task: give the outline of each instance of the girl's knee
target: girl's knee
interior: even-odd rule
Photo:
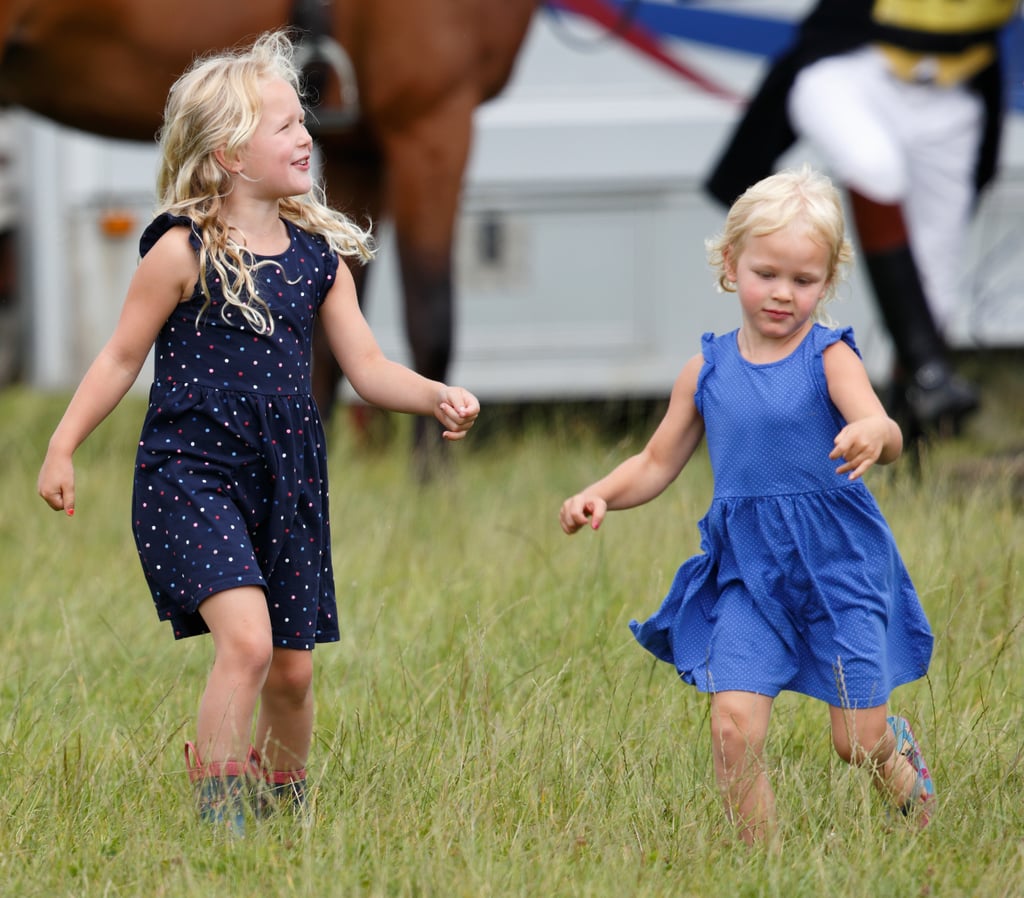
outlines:
[[[254,673],[262,677],[268,673],[273,655],[273,643],[272,632],[263,591],[254,587],[240,587],[211,595],[200,604],[199,611],[211,632],[215,647],[216,663],[230,668],[240,675]]]
[[[848,764],[859,766],[883,764],[892,754],[893,746],[887,729],[877,730],[875,728],[865,727],[852,732],[848,728],[833,727],[832,734],[833,746],[839,758]]]
[[[733,715],[715,715],[711,721],[711,737],[714,745],[727,745],[744,740],[746,731],[743,720]]]
[[[273,643],[258,633],[239,632],[228,638],[219,638],[215,644],[215,665],[233,672],[234,676],[249,680],[262,682],[270,671],[273,655]]]
[[[273,642],[260,633],[252,633],[233,640],[231,647],[232,654],[254,669],[266,674],[271,668],[273,656]]]
[[[739,763],[743,757],[759,757],[763,750],[765,731],[765,722],[763,713],[759,713],[760,709],[747,706],[741,702],[721,702],[717,703],[711,716],[711,734],[714,751],[729,763]]]
[[[840,734],[833,731],[833,748],[840,759],[847,764],[855,764],[855,757],[854,745],[844,734]]]
[[[271,693],[278,698],[296,705],[303,704],[308,698],[312,690],[313,672],[312,653],[308,651],[301,651],[281,649],[275,649],[264,691]]]

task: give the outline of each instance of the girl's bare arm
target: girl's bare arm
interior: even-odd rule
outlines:
[[[848,474],[850,479],[860,478],[873,463],[889,464],[900,456],[903,444],[902,435],[898,425],[886,412],[871,384],[864,365],[854,351],[846,343],[838,342],[826,348],[823,357],[824,366],[830,397],[848,424],[836,435],[834,447],[829,458],[842,461],[835,471]]]
[[[52,509],[71,511],[74,507],[74,488],[73,453],[118,404],[135,381],[160,329],[178,303],[190,295],[198,274],[198,265],[185,228],[174,228],[161,238],[141,261],[130,283],[118,322],[113,333],[85,374],[51,438],[38,480],[38,492]]]
[[[358,305],[354,284],[347,268],[341,264],[335,282],[320,309],[320,317],[334,355],[356,393],[367,402],[383,408],[405,413],[433,416],[445,427],[444,437],[448,439],[461,439],[479,414],[479,402],[469,391],[426,378],[403,365],[388,359],[381,350]]]
[[[699,355],[689,360],[676,380],[665,416],[642,451],[624,461],[606,476],[565,501],[560,511],[560,523],[565,533],[574,533],[589,521],[593,530],[599,527],[607,511],[624,509],[644,504],[657,496],[675,479],[692,456],[704,435],[704,423],[693,401],[703,360]]]

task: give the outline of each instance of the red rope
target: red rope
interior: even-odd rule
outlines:
[[[613,31],[638,50],[662,64],[703,91],[736,104],[741,104],[746,101],[731,90],[709,79],[695,69],[676,59],[664,50],[655,34],[635,20],[624,23],[621,11],[608,0],[557,0],[557,6],[588,18]]]

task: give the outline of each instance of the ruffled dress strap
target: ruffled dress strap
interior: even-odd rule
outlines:
[[[139,245],[140,251],[140,256],[145,256],[162,236],[173,227],[182,226],[191,228],[190,243],[195,250],[200,249],[201,241],[195,222],[188,217],[164,212],[160,214],[146,227],[141,236]]]
[[[816,323],[807,336],[801,348],[806,352],[805,358],[809,361],[808,368],[816,390],[832,406],[824,369],[823,354],[826,349],[839,342],[845,342],[856,354],[860,358],[861,354],[856,344],[852,327],[832,328]]]
[[[704,363],[699,373],[694,397],[694,401],[699,413],[704,417],[703,396],[703,386],[706,379],[714,367],[719,349],[719,339],[713,332],[705,332],[701,338],[701,353]]]
[[[849,326],[831,328],[820,324],[816,324],[809,335],[811,351],[820,356],[826,348],[840,341],[845,342],[860,358],[861,354],[855,342],[853,328]]]

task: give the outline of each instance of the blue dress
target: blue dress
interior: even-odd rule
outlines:
[[[792,354],[774,363],[755,365],[741,357],[736,332],[702,337],[703,364],[694,399],[703,419],[715,483],[712,504],[699,524],[702,553],[682,564],[660,609],[646,623],[629,622],[637,641],[657,657],[676,666],[681,678],[704,692],[742,690],[774,697],[782,690],[796,691],[837,706],[864,708],[885,704],[892,689],[926,674],[934,638],[889,528],[864,481],[834,473],[838,463],[828,457],[845,422],[829,397],[822,357],[825,348],[842,339],[856,351],[851,329],[833,330],[816,324]]]
[[[306,650],[340,638],[332,572],[325,436],[311,392],[311,342],[317,310],[334,282],[339,262],[324,242],[287,222],[291,246],[279,256],[258,257],[267,262],[255,276],[275,320],[271,335],[256,333],[235,310],[226,322],[221,313],[223,302],[213,282],[213,304],[196,320],[204,301],[198,284],[190,300],[178,305],[160,331],[155,344],[155,373],[137,454],[133,493],[133,534],[159,617],[170,622],[176,639],[209,631],[197,609],[208,596],[232,587],[259,586],[266,593],[275,646]],[[171,226],[192,226],[188,219],[162,215],[147,227],[139,244],[143,256]],[[190,242],[198,249],[198,238],[193,230]]]

